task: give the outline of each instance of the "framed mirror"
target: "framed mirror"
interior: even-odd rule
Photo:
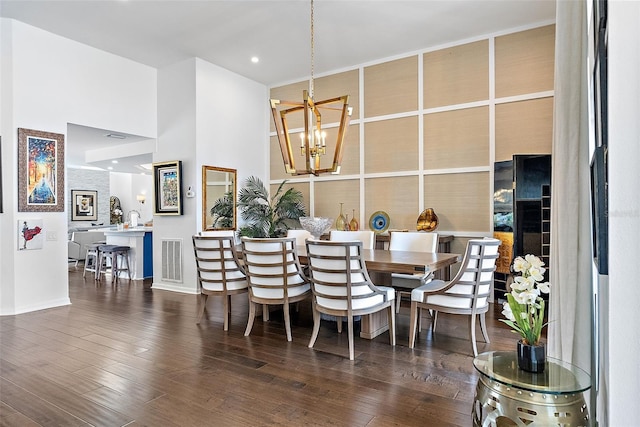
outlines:
[[[203,215],[203,230],[236,230],[236,169],[224,168],[202,165],[202,189],[203,199],[202,203]]]

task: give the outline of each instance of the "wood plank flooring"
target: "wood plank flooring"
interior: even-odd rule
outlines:
[[[323,322],[314,350],[307,347],[312,328],[311,303],[301,303],[292,320],[293,342],[286,341],[281,311],[272,312],[269,323],[257,318],[250,337],[243,336],[248,314],[246,295],[233,296],[230,331],[223,332],[220,298],[210,298],[202,324],[195,325],[197,296],[150,289],[150,283],[130,285],[126,279],[116,286],[83,280],[81,268],[69,268],[71,306],[0,318],[0,426],[229,426],[308,425],[327,426],[471,426],[471,406],[478,374],[474,371],[468,334],[468,317],[440,314],[437,333],[430,332],[430,318],[423,318],[423,329],[413,350],[408,348],[409,310],[405,302],[397,319],[397,347],[390,347],[387,332],[373,340],[355,339],[356,361],[349,361],[346,331],[338,335],[334,323]],[[499,320],[501,307],[494,306],[487,318],[491,344],[478,343],[479,351],[515,349],[516,336]]]

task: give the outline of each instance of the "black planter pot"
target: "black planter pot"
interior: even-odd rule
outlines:
[[[525,371],[536,373],[544,372],[546,359],[546,349],[544,344],[535,346],[525,344],[521,341],[518,341],[517,346],[517,359],[519,368]]]

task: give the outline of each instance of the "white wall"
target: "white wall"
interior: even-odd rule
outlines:
[[[176,160],[182,160],[182,179],[183,193],[191,186],[197,197],[183,199],[184,216],[154,216],[154,279],[153,288],[192,293],[197,293],[195,264],[191,236],[202,229],[202,165],[218,166],[238,169],[238,182],[250,175],[260,176],[266,183],[267,175],[269,142],[268,137],[268,92],[265,86],[197,58],[193,58],[160,70],[158,76],[158,149],[153,162]],[[182,263],[183,279],[182,283],[162,281],[161,238],[183,239]]]
[[[637,424],[635,413],[640,392],[640,364],[637,359],[640,352],[640,313],[638,306],[640,291],[635,271],[636,260],[640,259],[640,193],[637,189],[637,184],[640,180],[640,120],[640,41],[640,2],[609,1],[608,39],[609,85],[609,274],[608,305],[602,307],[601,317],[608,320],[608,329],[601,332],[608,337],[608,347],[603,349],[608,359],[609,372],[605,374],[604,388],[607,392],[608,420],[604,420],[603,425],[622,426]]]
[[[0,43],[2,63],[1,85],[2,120],[1,118],[3,187],[5,205],[4,214],[0,215],[0,315],[12,314],[69,304],[66,236],[69,187],[65,188],[65,212],[25,213],[17,212],[17,128],[27,128],[65,134],[69,122],[82,125],[125,132],[155,138],[157,125],[156,108],[156,70],[148,67],[55,35],[17,21],[2,18]],[[42,218],[45,235],[55,240],[46,240],[42,250],[17,251],[17,220]]]
[[[123,212],[123,220],[127,222],[127,215],[132,209],[141,213],[140,223],[149,221],[153,219],[153,179],[151,175],[147,175],[111,172],[109,175],[109,182],[110,192],[108,197],[115,196],[119,198]],[[135,197],[139,194],[144,194],[146,199],[144,204],[140,204]],[[107,218],[106,225],[109,224],[109,218]]]

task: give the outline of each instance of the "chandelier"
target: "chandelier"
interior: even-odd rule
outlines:
[[[352,112],[352,107],[349,106],[349,94],[321,101],[314,101],[314,1],[311,0],[311,71],[308,91],[303,91],[302,102],[290,101],[283,101],[276,99],[270,99],[270,103],[279,145],[283,159],[286,173],[293,175],[307,175],[312,174],[316,176],[322,173],[339,173],[342,160],[344,140]],[[331,167],[322,168],[320,163],[321,157],[327,154],[327,127],[323,128],[322,123],[323,112],[334,118],[339,114],[339,122],[335,144],[329,144],[335,148]],[[304,158],[304,165],[297,166],[294,154],[294,144],[292,145],[288,122],[289,119],[300,120],[300,115],[303,116],[304,129],[299,135],[299,157]]]

